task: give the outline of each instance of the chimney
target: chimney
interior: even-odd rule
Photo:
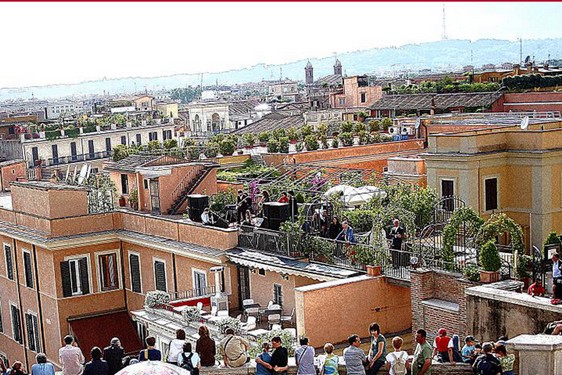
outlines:
[[[514,64],[513,69],[514,75],[520,75],[520,64]]]
[[[527,72],[528,74],[532,72],[533,64],[532,62],[528,62],[526,65]]]
[[[544,69],[547,70],[549,69],[549,63],[547,62],[546,61],[543,65]]]

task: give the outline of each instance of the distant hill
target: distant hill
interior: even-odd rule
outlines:
[[[417,70],[424,69],[453,71],[471,64],[471,50],[473,66],[478,67],[488,63],[497,64],[508,62],[519,62],[519,41],[484,39],[473,42],[466,40],[450,40],[406,45],[399,47],[378,48],[345,53],[338,56],[347,75],[388,73],[400,70]],[[112,94],[133,92],[136,88],[140,90],[146,86],[150,90],[170,89],[190,85],[198,85],[200,81],[200,73],[153,77],[130,77],[117,79],[83,82],[78,84],[41,86],[12,89],[0,88],[0,100],[23,98],[28,99],[33,95],[37,98],[49,98],[88,94],[103,94],[104,90]],[[245,69],[228,71],[217,73],[203,73],[203,85],[212,85],[217,81],[222,84],[230,84],[250,82],[258,82],[264,79],[278,79],[281,67],[283,76],[295,80],[304,80],[304,68],[307,60],[302,60],[279,65],[271,65],[259,64]],[[534,57],[536,62],[541,62],[549,58],[556,59],[562,57],[562,38],[550,39],[523,40],[523,58],[528,55]],[[312,59],[315,79],[333,73],[333,56],[320,59]]]

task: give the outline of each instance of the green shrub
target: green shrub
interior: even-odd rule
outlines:
[[[340,126],[340,132],[343,133],[349,133],[353,132],[354,125],[352,122],[346,121],[347,122],[342,122]]]
[[[165,149],[169,150],[177,147],[177,140],[173,139],[168,139],[163,142],[163,145]]]
[[[270,138],[270,134],[268,132],[264,131],[265,132],[261,132],[258,134],[258,138],[259,142],[264,143],[268,142],[269,138]]]
[[[369,132],[368,134],[365,130],[361,130],[358,134],[358,140],[360,145],[364,145],[368,143],[369,143]]]
[[[361,122],[356,122],[354,126],[355,133],[357,134],[361,132],[365,132],[366,128],[365,124]]]
[[[311,126],[309,125],[304,125],[301,129],[301,138],[304,139],[310,135],[312,134],[313,130]]]
[[[471,265],[467,265],[463,271],[463,277],[470,281],[477,282],[480,280],[480,275],[478,267],[474,265],[470,264]]]
[[[230,139],[224,139],[224,140],[220,142],[219,147],[220,152],[222,155],[229,156],[233,154],[236,148],[236,145],[234,141]]]
[[[129,156],[129,150],[127,146],[123,145],[118,145],[112,148],[112,161],[117,162]]]
[[[152,141],[149,141],[147,145],[147,149],[150,151],[152,151],[157,150],[161,148],[161,144],[156,140]]]
[[[501,261],[498,250],[493,240],[490,240],[483,245],[480,251],[479,259],[481,267],[485,271],[493,272],[499,270],[501,266]]]
[[[337,148],[339,147],[339,143],[337,137],[334,137],[332,140],[332,148]]]
[[[388,118],[383,118],[381,123],[383,131],[387,131],[390,126],[392,126],[393,122],[392,119]]]
[[[295,146],[297,152],[302,152],[304,150],[304,146],[303,142],[298,142]]]
[[[327,136],[323,134],[322,133],[319,137],[319,139],[321,143],[322,149],[328,149],[328,143]]]
[[[339,138],[344,146],[352,146],[353,144],[354,138],[352,133],[350,132],[344,132],[339,135]]]
[[[244,142],[245,146],[249,147],[253,147],[255,143],[256,139],[255,135],[252,133],[248,133],[244,135]]]
[[[371,132],[376,132],[380,130],[380,121],[378,120],[370,120],[368,124],[370,133]]]
[[[308,151],[313,151],[318,149],[319,147],[317,139],[315,135],[310,134],[305,137],[304,142]]]
[[[278,140],[274,138],[270,138],[267,144],[267,151],[270,153],[275,153],[279,152],[279,142]]]
[[[195,141],[191,138],[185,138],[183,141],[183,147],[195,146],[193,145],[195,145]]]
[[[562,246],[562,244],[560,239],[557,235],[556,232],[550,232],[547,237],[544,243],[544,246],[551,245],[558,245],[559,247]]]
[[[219,146],[217,143],[213,142],[208,142],[206,146],[205,147],[204,152],[203,152],[206,157],[211,158],[216,157],[218,154],[219,150]]]
[[[298,129],[297,131],[296,127],[292,126],[287,129],[287,134],[286,134],[290,141],[291,140],[298,140]]]
[[[279,140],[279,152],[282,153],[289,153],[289,137],[280,137]]]
[[[281,138],[286,136],[286,132],[284,128],[280,128],[273,130],[273,137],[277,139]]]

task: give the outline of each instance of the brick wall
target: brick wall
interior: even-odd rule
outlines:
[[[421,328],[425,329],[432,338],[436,333],[439,328],[445,328],[451,334],[457,334],[462,337],[472,333],[467,331],[467,304],[464,289],[476,285],[453,274],[439,271],[423,270],[411,271],[412,318],[412,328],[414,331]],[[454,311],[427,303],[428,300],[436,300],[454,303],[458,305],[458,310]]]

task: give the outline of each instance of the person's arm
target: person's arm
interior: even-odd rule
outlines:
[[[455,364],[455,363],[453,355],[453,351],[451,347],[449,347],[448,350],[449,359],[451,364]]]
[[[265,367],[270,370],[274,368],[269,363],[265,361],[261,358],[261,354],[256,357],[255,362]]]
[[[85,363],[85,358],[81,350],[81,349],[78,348],[79,358],[80,363],[83,364]]]
[[[431,365],[432,358],[431,360],[431,358],[427,358],[429,359],[426,359],[422,368],[418,374],[419,375],[425,375],[425,374],[428,370]]]

